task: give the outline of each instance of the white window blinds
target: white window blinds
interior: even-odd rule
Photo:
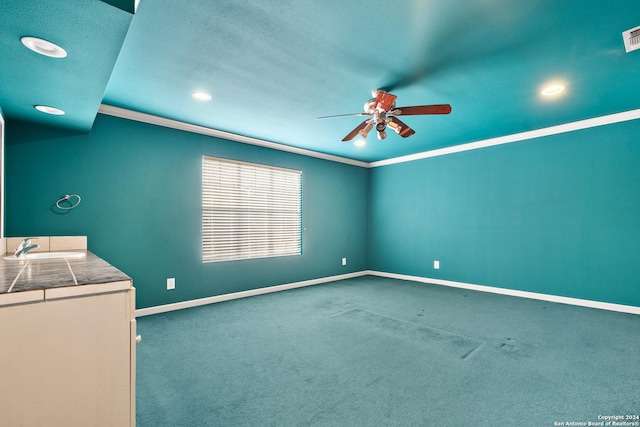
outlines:
[[[301,171],[285,169],[255,164],[203,156],[202,171],[202,230],[203,262],[225,261],[301,254],[301,195],[302,175]]]

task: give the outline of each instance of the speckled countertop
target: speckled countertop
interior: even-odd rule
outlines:
[[[99,257],[88,251],[74,251],[78,252],[85,252],[87,256],[80,258],[38,259],[24,260],[6,260],[0,256],[0,296],[24,292],[69,287],[75,287],[125,281],[131,282],[131,278]]]

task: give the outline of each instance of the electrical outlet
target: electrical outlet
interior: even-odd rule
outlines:
[[[167,290],[171,290],[175,289],[175,278],[168,278],[167,281]]]
[[[440,267],[440,262],[438,260],[434,260],[434,269],[439,269]]]
[[[347,263],[347,258],[342,258],[342,264],[344,267]]]

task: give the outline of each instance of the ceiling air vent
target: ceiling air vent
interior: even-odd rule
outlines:
[[[640,26],[629,30],[622,33],[626,51],[627,53],[635,50],[640,49]]]

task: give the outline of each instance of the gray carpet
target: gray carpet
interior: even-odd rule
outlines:
[[[137,350],[137,424],[142,427],[181,426],[550,426],[573,422],[597,422],[603,416],[640,414],[640,316],[403,281],[367,276],[348,280],[139,318],[137,331],[144,337]]]

